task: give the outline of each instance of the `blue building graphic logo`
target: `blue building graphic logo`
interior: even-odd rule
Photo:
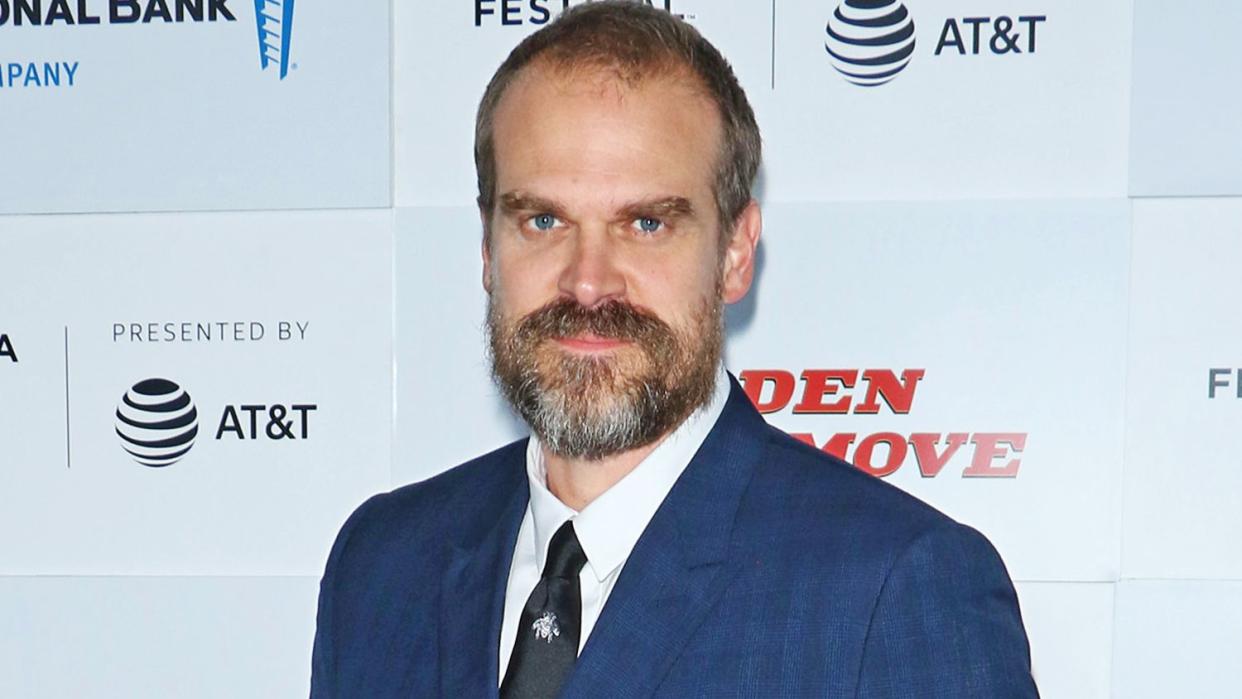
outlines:
[[[285,79],[290,67],[290,52],[294,6],[294,0],[255,0],[256,23],[258,35],[261,69],[265,70],[273,66],[278,66],[280,80]]]

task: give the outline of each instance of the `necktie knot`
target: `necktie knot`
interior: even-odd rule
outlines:
[[[577,538],[572,521],[566,521],[553,536],[549,545],[543,573],[543,578],[551,577],[573,579],[578,577],[587,561],[587,558]]]

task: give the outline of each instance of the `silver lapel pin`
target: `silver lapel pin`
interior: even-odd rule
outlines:
[[[560,633],[556,615],[550,611],[545,611],[538,619],[533,622],[532,626],[536,639],[543,640],[550,644],[554,637],[559,637]]]

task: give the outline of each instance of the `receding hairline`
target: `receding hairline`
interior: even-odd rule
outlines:
[[[615,87],[620,95],[652,85],[662,83],[684,89],[688,96],[700,99],[713,112],[717,125],[722,125],[724,120],[716,100],[705,80],[687,63],[672,53],[662,60],[655,59],[644,69],[625,68],[605,60],[580,61],[568,56],[560,58],[540,53],[516,71],[497,97],[491,116],[493,121],[508,97],[516,88],[535,80],[553,80],[588,89],[597,85],[602,93]]]
[[[490,116],[491,147],[493,159],[498,155],[497,126],[512,95],[534,82],[558,81],[572,89],[597,90],[602,94],[615,93],[618,100],[624,100],[627,94],[663,84],[677,90],[688,99],[697,101],[707,114],[715,143],[714,160],[707,165],[710,173],[715,171],[721,158],[726,157],[727,146],[723,114],[705,82],[692,67],[673,56],[659,69],[622,76],[612,66],[546,61],[539,55],[516,71],[497,99]],[[502,193],[498,189],[493,192],[494,197]],[[498,159],[493,166],[500,167]]]
[[[706,86],[686,59],[670,48],[663,48],[647,53],[623,56],[614,51],[593,50],[591,46],[583,46],[567,44],[552,44],[532,56],[517,72],[532,66],[543,65],[553,70],[568,73],[583,72],[589,74],[610,74],[618,81],[625,84],[635,84],[651,78],[683,72],[705,88]]]

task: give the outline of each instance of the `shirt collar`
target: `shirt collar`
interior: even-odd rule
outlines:
[[[588,560],[587,567],[598,581],[602,582],[624,563],[654,514],[703,442],[722,412],[727,401],[730,385],[725,369],[721,365],[717,370],[713,392],[707,404],[696,411],[671,433],[632,471],[579,512],[567,506],[548,490],[543,449],[536,435],[530,437],[527,452],[527,472],[530,489],[530,508],[534,527],[537,567],[542,572],[550,539],[565,521],[573,519],[576,534]]]

